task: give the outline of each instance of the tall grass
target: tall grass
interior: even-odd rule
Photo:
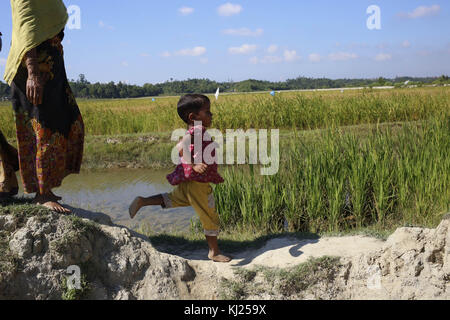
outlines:
[[[331,128],[325,131],[317,141],[301,144],[298,137],[294,138],[281,149],[282,164],[278,175],[266,177],[257,176],[235,168],[224,170],[225,183],[215,187],[216,200],[222,223],[223,229],[249,229],[266,232],[282,231],[286,220],[290,231],[332,232],[377,225],[381,229],[397,224],[405,223],[431,226],[439,221],[443,213],[450,209],[449,175],[450,171],[450,118],[448,113],[440,118],[434,118],[419,124],[407,124],[397,130],[374,128],[365,138],[361,138],[352,133],[343,133],[339,128]]]
[[[213,98],[214,127],[220,129],[275,128],[291,130],[291,134],[280,148],[281,160],[279,174],[263,178],[253,166],[245,169],[229,168],[223,172],[225,182],[214,189],[223,229],[254,230],[267,233],[281,231],[287,224],[290,231],[337,231],[373,226],[383,228],[400,223],[432,225],[439,221],[441,213],[450,209],[449,175],[450,169],[450,136],[449,103],[450,87],[376,91],[364,90],[341,93],[337,92],[283,93],[273,97],[267,94],[221,96],[217,103]],[[79,101],[88,136],[165,132],[185,126],[179,118],[175,109],[178,98],[158,98],[154,103],[149,99]],[[120,152],[136,159],[146,157],[154,149],[144,150],[140,149],[143,144],[137,142],[133,145],[125,144],[122,151],[115,146],[87,147],[88,153],[98,153],[100,161],[109,153]],[[14,117],[12,111],[4,103],[0,105],[0,128],[9,139],[15,136]],[[370,130],[362,134],[354,132],[343,132],[339,126],[369,124]],[[319,129],[326,128],[307,141],[297,130]],[[378,122],[408,122],[397,129],[377,125]],[[158,141],[161,155],[167,157],[171,149]]]
[[[220,130],[241,128],[246,129],[250,128],[309,129],[324,128],[333,123],[340,126],[382,122],[413,121],[427,119],[431,116],[440,114],[449,107],[450,87],[432,88],[402,89],[384,91],[362,90],[342,93],[338,92],[286,92],[273,97],[267,94],[222,95],[217,102],[212,96],[213,126]],[[157,98],[155,102],[150,99],[94,100],[78,100],[88,135],[106,135],[160,132],[166,132],[186,126],[179,118],[176,111],[177,97]],[[15,137],[14,116],[8,104],[0,103],[0,119],[1,129],[8,138]]]

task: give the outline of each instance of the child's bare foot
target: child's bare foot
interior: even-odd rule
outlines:
[[[137,212],[141,209],[143,205],[142,202],[142,197],[138,197],[134,199],[134,200],[131,204],[129,208],[129,214],[131,219],[132,219],[136,216]]]
[[[221,254],[216,254],[215,256],[213,251],[210,251],[208,255],[208,258],[213,261],[215,262],[226,263],[230,262],[232,259],[229,257],[225,256]]]

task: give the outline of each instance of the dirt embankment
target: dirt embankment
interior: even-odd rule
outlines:
[[[323,238],[305,240],[290,238],[271,239],[261,249],[247,250],[234,254],[234,260],[228,264],[219,264],[208,261],[204,251],[186,252],[181,255],[172,255],[160,252],[146,238],[123,227],[113,225],[106,215],[78,211],[79,217],[58,215],[43,211],[38,215],[30,216],[13,213],[0,214],[0,299],[52,299],[71,298],[94,299],[333,299],[450,299],[450,215],[446,216],[436,229],[412,228],[400,228],[385,241],[360,236]],[[81,290],[70,290],[67,269],[71,266],[79,266],[81,271]]]

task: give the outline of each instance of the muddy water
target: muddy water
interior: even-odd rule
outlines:
[[[129,219],[128,209],[129,205],[136,196],[149,196],[170,191],[174,188],[167,182],[166,177],[170,170],[157,171],[153,170],[143,170],[115,169],[102,171],[84,172],[78,175],[70,175],[64,181],[62,186],[53,190],[55,194],[63,197],[62,203],[75,208],[79,208],[94,212],[101,212],[109,215],[114,223],[124,225],[135,229],[141,227],[156,233],[167,232],[189,232],[191,218],[197,219],[193,208],[182,208],[163,210],[157,206],[143,208],[133,220]],[[22,189],[19,194],[23,195]]]

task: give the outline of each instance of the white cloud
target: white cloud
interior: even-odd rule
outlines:
[[[407,13],[400,13],[399,16],[408,18],[413,19],[436,15],[440,13],[441,9],[442,8],[438,5],[433,5],[429,7],[425,6],[420,6],[415,9],[411,12]]]
[[[263,58],[253,57],[249,61],[253,64],[270,64],[279,63],[283,61],[283,58],[282,58],[278,56],[264,56]]]
[[[167,51],[165,51],[161,53],[161,57],[167,58],[171,56],[171,53]]]
[[[314,62],[316,63],[321,61],[321,59],[322,59],[320,55],[315,53],[311,53],[308,58],[309,58],[309,61]]]
[[[271,64],[285,62],[293,62],[301,59],[301,58],[297,53],[295,50],[285,50],[283,54],[283,56],[267,55],[261,58],[259,58],[255,56],[250,59],[250,63],[255,64]]]
[[[300,59],[300,56],[298,56],[296,51],[294,50],[285,50],[284,53],[284,58],[286,62],[292,62]]]
[[[201,58],[200,61],[202,64],[207,64],[209,62],[208,58]]]
[[[251,36],[255,37],[260,36],[262,35],[264,31],[260,28],[253,31],[247,28],[242,28],[238,29],[229,29],[223,30],[223,33],[227,35],[238,36]]]
[[[387,61],[392,59],[392,55],[390,54],[381,53],[379,54],[375,57],[375,60],[380,62]]]
[[[182,7],[178,9],[178,11],[181,15],[186,16],[192,14],[194,12],[194,8],[186,7]]]
[[[267,52],[271,54],[275,53],[278,49],[278,46],[276,45],[270,45],[267,50]]]
[[[175,52],[175,54],[173,55],[180,56],[200,56],[206,53],[206,48],[201,46],[198,46],[191,49],[183,49],[179,51]]]
[[[150,57],[150,54],[146,53],[141,53],[140,56],[143,57]]]
[[[124,67],[128,67],[129,65],[127,61],[124,61],[120,64]]]
[[[282,62],[282,58],[277,56],[266,56],[261,59],[261,63],[277,63]]]
[[[418,55],[422,57],[427,57],[432,55],[432,52],[428,50],[422,50],[418,52]]]
[[[5,58],[0,58],[0,66],[5,66],[7,61]]]
[[[256,45],[243,44],[241,47],[230,47],[228,50],[230,54],[248,54],[256,50]]]
[[[105,23],[104,21],[100,20],[98,24],[100,28],[104,28],[103,29],[105,28],[110,30],[114,30],[115,28],[112,26]]]
[[[402,42],[402,47],[405,48],[409,48],[411,47],[411,43],[407,40],[406,40]]]
[[[255,57],[250,58],[250,63],[254,64],[258,64],[259,62],[259,58],[255,56]]]
[[[238,4],[227,3],[222,5],[217,9],[218,14],[221,16],[230,16],[238,14],[243,10],[242,6]]]
[[[345,61],[358,58],[358,55],[354,53],[340,52],[336,52],[338,53],[333,53],[329,54],[329,59],[333,61]]]

